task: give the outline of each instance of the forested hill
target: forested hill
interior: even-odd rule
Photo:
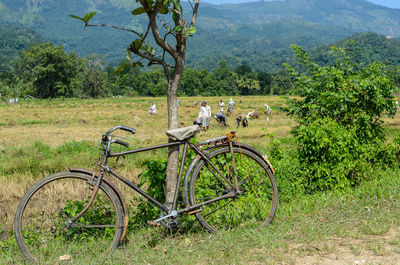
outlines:
[[[325,45],[311,49],[310,54],[316,62],[322,65],[333,64],[334,59],[331,55],[331,51],[330,47],[334,46],[346,48],[351,51],[351,55],[353,59],[366,64],[376,61],[380,61],[392,65],[400,65],[400,38],[388,38],[384,35],[380,35],[375,33],[368,32],[366,33],[357,33],[343,40],[338,41],[329,45]],[[359,45],[354,50],[348,40],[352,40]]]
[[[8,26],[0,25],[0,72],[5,71],[11,70],[10,62],[16,58],[18,54],[18,51],[26,49],[31,45],[40,43],[44,41],[43,37],[35,31],[26,28],[14,26]]]
[[[281,63],[291,56],[289,44],[295,43],[309,49],[317,46],[330,44],[356,32],[371,31],[386,35],[400,36],[400,10],[382,7],[363,0],[287,0],[285,1],[260,1],[244,4],[215,5],[202,3],[199,12],[198,32],[190,39],[187,60],[188,66],[213,70],[221,59],[227,60],[229,65],[236,66],[244,63],[259,71],[275,71],[281,67]],[[103,28],[88,28],[84,33],[82,23],[69,17],[70,14],[81,15],[94,11],[98,12],[93,21],[127,27],[142,31],[145,17],[132,16],[130,12],[135,8],[135,1],[129,0],[75,0],[63,1],[41,0],[0,0],[0,24],[22,26],[33,29],[38,32],[48,41],[63,45],[68,52],[74,51],[83,56],[93,53],[105,55],[106,62],[116,65],[125,55],[125,48],[135,37],[129,33]]]
[[[400,9],[392,9],[377,5],[364,0],[288,0],[284,1],[255,1],[251,3],[237,4],[227,4],[215,6],[203,6],[203,11],[200,15],[199,20],[203,27],[212,28],[216,25],[221,28],[225,27],[229,27],[233,24],[263,24],[274,21],[279,21],[289,19],[300,19],[322,25],[327,25],[343,27],[358,32],[368,31],[375,32],[389,36],[400,36]],[[219,12],[221,15],[219,18],[214,15]]]

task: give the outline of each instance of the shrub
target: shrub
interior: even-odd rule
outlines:
[[[383,168],[394,165],[398,157],[399,143],[385,144],[382,116],[387,115],[392,115],[396,107],[394,94],[395,90],[390,71],[384,64],[378,63],[369,64],[364,67],[354,64],[344,49],[332,47],[337,60],[334,65],[323,67],[313,62],[305,51],[297,46],[292,46],[304,72],[299,72],[287,65],[298,87],[298,92],[303,97],[299,100],[290,100],[286,111],[298,121],[299,125],[293,131],[297,145],[296,155],[301,167],[296,172],[298,180],[308,193],[333,189],[342,189],[372,178],[374,169]]]
[[[330,118],[346,128],[355,128],[359,141],[368,142],[384,139],[382,124],[382,117],[386,114],[394,113],[396,108],[394,93],[396,89],[391,77],[391,69],[382,63],[376,62],[363,67],[353,64],[345,50],[339,48],[333,47],[334,54],[337,58],[335,65],[323,67],[315,64],[304,50],[297,46],[292,46],[300,63],[303,67],[304,72],[301,73],[288,66],[295,80],[299,93],[303,98],[300,100],[291,100],[287,110],[292,117],[293,115],[300,124],[308,124],[318,118]]]
[[[368,179],[368,174],[363,170],[366,162],[365,157],[368,157],[368,149],[359,142],[356,134],[355,129],[348,129],[327,117],[326,119],[318,119],[308,125],[300,125],[294,132],[295,138],[297,142],[297,154],[300,164],[299,176],[307,192],[342,188],[353,186],[363,180]]]

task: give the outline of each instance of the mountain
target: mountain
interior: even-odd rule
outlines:
[[[235,26],[223,31],[210,31],[200,28],[196,36],[188,40],[188,46],[187,65],[200,69],[205,68],[209,70],[213,70],[217,67],[220,60],[225,60],[231,68],[244,64],[251,66],[252,70],[261,71],[274,72],[282,68],[282,64],[293,55],[290,44],[296,44],[308,49],[337,41],[339,39],[343,39],[352,34],[352,31],[340,27],[322,26],[313,23],[300,20],[286,20],[284,21],[267,23],[262,25],[248,24],[243,24]]]
[[[11,70],[10,62],[16,58],[19,51],[26,49],[31,45],[40,43],[44,41],[44,38],[37,32],[33,30],[21,27],[13,26],[5,26],[0,25],[0,72],[8,71]]]
[[[314,48],[309,51],[311,56],[318,64],[325,65],[334,63],[334,59],[330,47],[333,46],[346,48],[351,51],[352,58],[365,64],[371,63],[375,61],[380,61],[392,65],[400,65],[400,38],[388,38],[384,35],[380,35],[376,33],[367,32],[365,33],[358,33],[329,45],[324,45]],[[355,50],[352,45],[348,40],[353,41],[359,45]]]
[[[239,4],[231,4],[215,5],[207,4],[203,6],[202,12],[199,16],[199,21],[202,26],[211,27],[215,27],[214,22],[217,28],[224,27],[228,27],[232,24],[264,24],[270,22],[291,19],[299,19],[315,23],[321,25],[327,25],[343,27],[356,32],[369,31],[391,36],[400,36],[400,9],[392,9],[377,5],[365,0],[288,0],[284,1],[261,1]],[[214,15],[217,11],[222,15],[216,20]]]
[[[400,10],[387,8],[373,4],[365,0],[288,0],[284,1],[260,1],[242,4],[231,4],[215,5],[201,2],[197,26],[198,31],[189,41],[187,61],[189,66],[212,69],[216,66],[218,60],[225,59],[232,65],[247,63],[257,70],[275,70],[291,53],[289,44],[294,43],[309,48],[331,43],[356,32],[369,31],[392,36],[400,36]],[[104,54],[106,62],[116,65],[125,55],[125,49],[135,38],[133,34],[105,28],[88,28],[84,31],[82,22],[71,18],[70,14],[81,16],[89,12],[97,11],[97,15],[93,19],[93,23],[103,23],[120,26],[142,31],[146,22],[145,17],[132,16],[130,12],[138,5],[133,0],[73,0],[65,1],[43,0],[0,0],[0,25],[22,26],[39,32],[45,39],[64,46],[67,51],[74,51],[83,56],[93,53]],[[183,10],[190,10],[186,3]]]

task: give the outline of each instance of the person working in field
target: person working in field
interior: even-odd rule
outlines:
[[[222,99],[221,98],[219,105],[219,110],[222,114],[223,113],[225,105]]]
[[[247,114],[247,116],[251,117],[249,118],[258,119],[259,117],[259,112],[257,111],[252,111]]]
[[[221,112],[219,112],[215,114],[214,117],[217,120],[218,124],[219,124],[224,127],[228,127],[226,123],[226,119],[225,115]]]
[[[211,108],[207,105],[206,101],[203,101],[201,104],[200,112],[198,117],[199,117],[202,123],[202,130],[206,130],[209,128],[210,122],[211,112]]]
[[[249,117],[245,114],[241,114],[236,117],[237,124],[237,128],[239,128],[241,124],[242,126],[243,127],[248,127],[248,123]]]
[[[149,109],[149,114],[153,115],[157,114],[155,113],[157,112],[155,103],[153,102]]]
[[[200,128],[202,127],[202,123],[200,118],[199,117],[197,118],[193,121],[193,125],[197,125],[201,127]]]
[[[232,98],[231,97],[228,103],[228,114],[233,114],[234,110],[233,108],[234,102]]]
[[[268,116],[271,116],[272,112],[272,111],[271,107],[266,104],[264,106],[266,110],[265,113],[267,115],[267,121],[269,121],[269,117]]]
[[[265,113],[266,115],[271,116],[272,111],[271,107],[266,104],[264,106],[266,110]]]

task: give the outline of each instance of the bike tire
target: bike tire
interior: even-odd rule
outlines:
[[[74,223],[73,227],[66,227],[66,221],[76,216],[83,208],[91,197],[92,187],[88,184],[92,177],[85,174],[70,172],[61,172],[45,177],[36,183],[28,190],[19,203],[14,221],[14,230],[17,243],[23,254],[29,261],[40,264],[57,264],[59,260],[64,259],[75,264],[80,263],[88,257],[102,258],[117,247],[121,238],[124,224],[123,220],[124,216],[122,207],[114,191],[106,183],[102,182],[93,204],[83,216]]]
[[[239,186],[243,193],[234,198],[224,199],[201,207],[199,212],[195,214],[198,221],[204,229],[212,233],[221,230],[227,230],[248,224],[253,225],[264,226],[270,223],[273,219],[277,210],[278,200],[278,189],[272,171],[264,159],[258,154],[250,150],[238,147],[233,147],[233,153],[237,170],[237,175]],[[212,175],[211,166],[203,159],[198,162],[193,171],[189,184],[189,200],[191,206],[223,195],[230,192]],[[222,147],[212,151],[208,155],[212,163],[223,173],[229,173],[230,179],[233,180],[233,174],[232,155],[229,147]]]

